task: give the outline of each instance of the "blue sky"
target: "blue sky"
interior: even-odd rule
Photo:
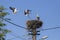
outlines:
[[[32,10],[30,15],[31,19],[36,19],[36,14],[38,13],[42,21],[43,21],[43,25],[42,28],[46,29],[46,28],[51,28],[51,27],[60,27],[60,0],[0,0],[0,7],[1,5],[8,9],[6,11],[10,13],[10,15],[7,16],[7,18],[11,18],[12,21],[10,21],[14,23],[23,26],[23,27],[26,27],[26,21],[30,19],[24,15],[24,11],[26,9],[29,9]],[[13,25],[7,22],[5,22],[7,24],[7,27],[6,28],[12,31],[11,33],[7,34],[7,36],[6,36],[6,40],[11,39],[11,40],[21,40],[21,38],[14,38],[14,36],[21,36],[22,38],[28,38],[26,36],[23,36],[23,35],[27,35],[28,32],[27,32],[28,31],[22,28],[19,28],[19,27]],[[48,37],[47,39],[44,40],[60,40],[60,29],[48,30],[47,31],[42,31],[40,33],[41,35],[37,37],[38,40],[41,39],[43,36],[47,35]],[[12,11],[9,8],[11,5],[12,7],[16,7],[18,9],[18,12],[15,14],[12,13]],[[14,38],[14,39],[11,39],[11,38]],[[15,35],[13,36],[13,35]],[[13,34],[13,35],[12,35]],[[29,37],[29,36],[28,36]]]

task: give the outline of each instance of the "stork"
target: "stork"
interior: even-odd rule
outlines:
[[[17,9],[13,7],[9,7],[13,12],[14,13],[18,12],[17,11]]]
[[[38,14],[36,16],[37,20],[40,20],[40,18]]]
[[[24,14],[27,16],[30,14],[31,10],[27,9],[28,10],[24,10]]]

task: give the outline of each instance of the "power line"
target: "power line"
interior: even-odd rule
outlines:
[[[9,34],[15,37],[8,39],[6,40],[9,40],[13,39],[18,38],[22,40],[26,40],[26,39],[20,36],[13,35],[16,33],[12,34]]]
[[[4,19],[5,18],[0,17],[2,19],[11,24],[16,26],[27,30],[27,28],[21,26],[16,24]],[[53,28],[41,29],[41,31],[49,30],[56,29],[60,28],[60,27],[53,27]]]
[[[9,40],[17,38],[24,40],[25,40],[27,39],[20,37],[22,36],[16,36],[12,34],[11,35],[15,37],[7,40]],[[51,28],[43,29],[40,31],[50,30],[60,28],[60,27],[55,27]],[[14,34],[15,34],[15,33],[14,32]]]
[[[11,24],[16,26],[27,30],[27,28],[21,26],[11,22],[7,20],[5,20],[5,19],[0,17],[2,19]],[[49,30],[56,29],[60,28],[60,27],[54,27],[52,28],[42,29],[39,31],[44,31]],[[7,39],[9,40],[17,38],[19,38],[23,40],[24,40],[26,39],[19,36],[11,35],[15,37],[16,38]]]
[[[22,40],[28,40],[26,38],[30,35],[28,35],[28,34],[20,36],[17,34],[17,36],[15,32],[11,32],[10,35],[15,37],[8,39],[6,40],[11,40],[17,38],[21,39]],[[25,38],[23,37],[27,37]],[[14,34],[15,34],[15,35],[14,36]]]
[[[2,19],[9,23],[14,25],[18,27],[25,28],[23,29],[27,29],[27,28],[20,26],[7,20],[1,17],[0,18]]]
[[[55,27],[51,28],[43,29],[41,31],[52,30],[52,29],[56,29],[60,28],[60,27]]]

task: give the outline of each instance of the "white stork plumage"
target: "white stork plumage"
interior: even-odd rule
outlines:
[[[18,12],[17,11],[17,9],[13,7],[9,7],[13,12],[14,13]]]
[[[27,16],[30,14],[31,10],[27,9],[28,10],[24,10],[24,14]]]

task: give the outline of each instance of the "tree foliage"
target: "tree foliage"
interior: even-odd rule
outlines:
[[[7,33],[11,31],[4,28],[4,26],[6,26],[6,24],[5,24],[3,19],[1,19],[2,18],[6,19],[5,17],[8,14],[8,12],[4,12],[4,11],[6,8],[4,8],[3,6],[0,6],[0,39],[5,37],[4,36],[6,36]],[[7,19],[8,19],[8,18]]]

